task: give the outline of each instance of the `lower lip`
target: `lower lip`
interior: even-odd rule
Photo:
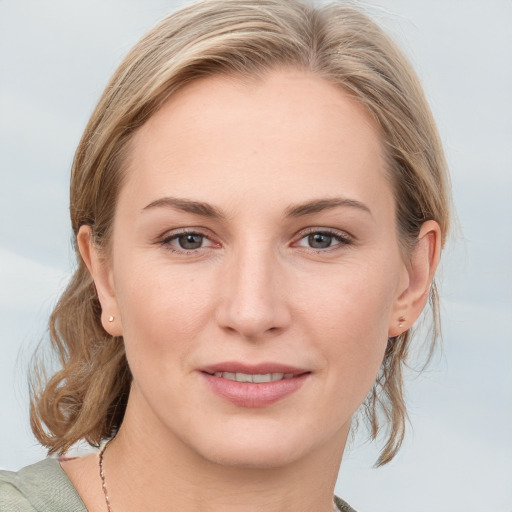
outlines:
[[[213,392],[237,406],[249,408],[259,408],[267,406],[281,400],[299,390],[310,374],[302,374],[289,379],[282,379],[278,381],[259,383],[246,383],[234,381],[206,373],[202,373]]]

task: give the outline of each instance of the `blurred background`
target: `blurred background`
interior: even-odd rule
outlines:
[[[407,395],[412,426],[400,453],[390,465],[373,470],[379,447],[365,443],[365,433],[361,429],[346,452],[336,491],[360,512],[512,512],[512,217],[512,2],[508,0],[381,0],[360,4],[399,42],[413,63],[423,83],[443,139],[451,172],[458,220],[440,272],[444,335],[443,350],[424,374],[411,373]],[[68,180],[72,156],[82,131],[107,80],[129,48],[159,19],[183,3],[176,0],[0,0],[0,467],[14,470],[46,456],[30,433],[28,417],[27,371],[31,353],[45,334],[47,318],[73,267],[68,209]]]

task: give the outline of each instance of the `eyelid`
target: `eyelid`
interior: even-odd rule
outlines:
[[[158,237],[156,243],[168,250],[180,254],[194,254],[202,250],[206,250],[221,247],[221,243],[217,242],[209,229],[201,227],[192,226],[167,230]],[[317,253],[323,253],[343,248],[352,245],[355,240],[354,236],[343,230],[332,228],[314,226],[299,231],[294,237],[291,246],[298,246],[305,250]],[[316,233],[329,235],[336,239],[338,243],[323,249],[318,249],[311,247],[303,246],[297,244],[302,240],[308,236]],[[179,236],[193,234],[198,235],[209,241],[209,245],[193,249],[182,249],[177,246],[171,245],[171,241],[176,240]]]
[[[339,243],[324,249],[316,249],[311,247],[299,246],[316,253],[321,252],[326,252],[330,250],[335,250],[341,247],[345,247],[354,243],[355,239],[352,235],[344,231],[332,228],[320,227],[311,227],[300,231],[294,238],[293,246],[308,236],[315,233],[322,234],[326,234],[333,237],[338,240]]]
[[[214,241],[212,236],[208,234],[209,230],[199,227],[187,227],[183,228],[179,228],[172,230],[167,230],[157,238],[157,243],[166,249],[172,252],[184,254],[191,254],[201,250],[214,248],[216,247],[220,247],[220,243]],[[184,249],[171,245],[171,241],[175,240],[181,236],[190,234],[194,235],[198,235],[209,241],[211,245],[190,250]]]

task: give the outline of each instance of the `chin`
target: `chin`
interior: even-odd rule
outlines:
[[[256,443],[241,445],[234,443],[232,445],[219,447],[219,445],[213,446],[209,449],[200,450],[199,455],[217,465],[233,468],[246,469],[271,469],[284,467],[294,463],[303,457],[304,453],[292,447],[284,447],[276,443],[271,444],[267,443],[264,444]]]
[[[194,440],[189,438],[188,446],[204,459],[221,466],[244,469],[266,469],[281,468],[295,463],[312,455],[329,441],[325,430],[311,428],[311,425],[303,425],[293,430],[284,425],[275,424],[271,425],[266,422],[257,422],[257,424],[249,425],[239,425],[235,428],[221,428],[216,433],[213,429],[208,432],[208,436],[200,435]],[[321,431],[323,436],[317,436]]]

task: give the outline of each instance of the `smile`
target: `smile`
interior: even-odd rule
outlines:
[[[242,383],[263,383],[279,381],[285,379],[292,379],[295,375],[292,373],[277,373],[255,374],[250,374],[238,372],[237,373],[227,372],[216,372],[212,375],[226,379]]]
[[[246,364],[238,362],[226,362],[201,368],[200,373],[208,387],[213,393],[224,401],[230,402],[234,406],[246,408],[263,408],[280,401],[298,392],[305,383],[311,376],[311,371],[304,369],[276,363]]]

